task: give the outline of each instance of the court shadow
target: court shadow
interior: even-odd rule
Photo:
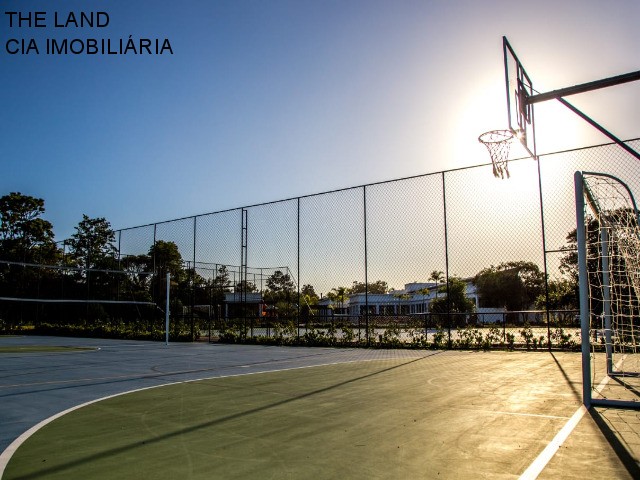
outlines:
[[[623,377],[613,375],[610,378],[627,391],[632,393],[638,398],[640,398],[640,391],[637,386],[632,384],[627,380]],[[637,377],[633,377],[637,381]]]
[[[576,387],[575,383],[571,379],[566,372],[564,368],[561,364],[556,357],[553,352],[549,352],[565,380],[567,384],[571,389],[573,393],[577,400],[582,401],[582,393],[580,389]]]
[[[589,414],[602,433],[607,441],[611,446],[619,460],[624,466],[632,478],[640,478],[640,466],[637,460],[621,440],[625,435],[621,432],[616,430],[613,424],[594,407],[589,409]],[[638,442],[637,433],[626,433],[626,435],[632,434],[635,437],[634,442]]]

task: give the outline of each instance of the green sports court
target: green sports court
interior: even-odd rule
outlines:
[[[109,198],[112,212],[163,204],[149,192],[163,192],[179,218],[113,230],[106,218],[83,215],[70,239],[55,241],[52,223],[43,219],[44,199],[14,191],[0,198],[0,332],[14,334],[0,337],[0,480],[53,479],[529,479],[640,478],[640,215],[635,197],[640,189],[640,140],[618,127],[637,124],[624,110],[637,95],[621,94],[624,106],[587,110],[574,96],[638,82],[640,70],[630,71],[626,60],[602,68],[604,53],[585,62],[594,71],[571,80],[549,63],[556,56],[571,70],[575,61],[549,40],[546,53],[524,49],[537,88],[505,35],[493,58],[469,49],[474,39],[443,49],[441,35],[426,42],[461,65],[457,75],[417,50],[412,68],[397,68],[407,45],[366,47],[366,53],[390,51],[387,66],[365,76],[326,77],[338,66],[307,64],[304,75],[288,86],[272,80],[287,96],[272,101],[273,88],[250,100],[244,80],[263,77],[236,65],[250,65],[254,58],[273,59],[272,52],[234,57],[222,72],[243,71],[232,81],[244,87],[208,100],[212,74],[185,65],[178,70],[207,82],[192,104],[174,92],[190,90],[189,82],[175,83],[160,97],[130,84],[126,102],[120,90],[104,97],[88,89],[87,107],[105,99],[125,112],[140,112],[180,123],[180,130],[139,118],[131,121],[156,135],[145,141],[123,122],[103,122],[106,104],[92,116],[80,108],[63,115],[87,123],[119,124],[103,140],[67,121],[32,122],[35,113],[60,111],[37,94],[19,95],[21,80],[14,77],[10,95],[35,104],[6,102],[15,117],[6,133],[15,140],[16,171],[64,172],[64,177],[48,176],[39,186],[87,185],[83,199]],[[233,209],[220,201],[230,180],[204,163],[188,176],[207,178],[206,188],[192,183],[184,191],[221,210],[185,217],[173,191],[195,157],[243,166],[236,189],[250,205]],[[492,129],[467,135],[492,163],[465,165],[425,174],[403,165],[454,152],[466,143],[455,137],[475,110],[473,126]],[[106,152],[100,162],[118,173],[109,187],[131,178],[136,200],[98,189],[108,178],[75,177],[85,158],[75,158],[73,170],[57,166],[69,152]],[[265,202],[251,192],[289,194],[291,184],[315,181],[324,170],[335,177],[352,168],[366,183]],[[484,66],[497,67],[502,55],[507,116],[491,127],[493,106],[476,104],[470,99],[495,96],[483,85]],[[290,127],[310,123],[331,104],[352,104],[371,118],[357,120],[337,109],[305,134]],[[137,180],[123,166],[135,165],[140,154],[155,161],[139,171],[164,172],[170,183]],[[350,90],[308,102],[316,106],[304,113],[301,91],[324,91],[326,83],[344,84],[354,81]],[[352,40],[283,60],[283,72],[304,59],[334,58]],[[268,136],[245,156],[211,145],[256,143],[272,123],[283,136],[283,144]],[[446,99],[442,103],[420,102],[415,92],[380,109],[383,92],[410,92],[410,78],[428,98]],[[42,27],[47,12],[5,12],[11,21]],[[368,150],[353,150],[336,135],[318,136],[343,129]],[[432,120],[403,123],[401,112],[432,112]],[[564,113],[585,124],[597,137],[577,135]],[[355,93],[385,77],[369,98],[352,102]],[[205,148],[198,151],[189,132],[202,123]],[[202,119],[223,111],[217,122],[183,122],[203,107]],[[368,142],[391,133],[396,128],[403,133],[389,145]],[[360,51],[343,64],[376,64]],[[225,124],[247,127],[209,140]],[[247,122],[266,102],[271,105],[258,124]],[[247,109],[217,104],[226,98],[241,98]],[[446,78],[449,85],[423,88],[427,78]],[[153,87],[169,75],[153,75],[138,84]],[[29,66],[24,79],[56,79],[55,75],[35,75]],[[33,140],[66,137],[72,131],[68,145]],[[53,82],[43,92],[74,91]],[[363,129],[372,118],[385,121],[372,130]],[[27,154],[22,149],[42,143],[44,150]],[[158,98],[180,100],[171,110]],[[292,154],[290,167],[279,157],[289,149]],[[46,166],[28,163],[31,158],[46,157]],[[396,171],[402,178],[371,177]],[[299,178],[282,175],[301,166]],[[188,15],[194,23],[210,15]],[[405,132],[417,132],[412,146]],[[124,70],[112,79],[133,77]],[[143,143],[126,146],[129,136]],[[500,10],[482,15],[503,18]],[[298,35],[283,42],[298,45]],[[58,206],[75,203],[67,196]],[[296,116],[278,117],[280,109]],[[239,111],[236,123],[226,116]],[[120,168],[112,161],[124,154]]]
[[[584,478],[588,475],[615,478],[639,478],[640,422],[637,411],[582,407],[580,354],[568,352],[505,352],[298,348],[204,344],[171,344],[44,337],[1,337],[0,342],[1,367],[0,408],[3,436],[2,479],[71,478],[466,478]],[[54,346],[65,347],[64,351],[52,351]],[[15,351],[29,345],[29,351]]]

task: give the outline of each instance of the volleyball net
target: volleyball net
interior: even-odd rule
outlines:
[[[124,268],[88,268],[64,265],[46,265],[20,262],[0,261],[0,331],[6,332],[32,330],[43,333],[53,333],[120,336],[126,330],[131,337],[161,336],[166,298],[166,284],[155,273],[120,265]]]

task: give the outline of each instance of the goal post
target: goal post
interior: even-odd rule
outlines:
[[[632,191],[622,180],[610,174],[591,172],[576,172],[574,178],[575,188],[579,281],[583,382],[583,401],[586,406],[596,405],[640,409],[640,233],[638,211]]]

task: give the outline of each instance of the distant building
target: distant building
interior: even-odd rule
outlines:
[[[422,283],[414,282],[406,284],[403,290],[393,290],[384,294],[370,294],[360,293],[348,295],[341,306],[338,306],[328,298],[324,298],[319,301],[320,314],[325,316],[340,315],[357,316],[364,315],[368,306],[370,315],[408,315],[429,313],[429,303],[442,294],[438,290],[438,285],[434,283]],[[473,301],[478,309],[478,296],[475,285],[467,278],[466,282],[466,296]]]
[[[434,283],[427,283],[413,282],[404,285],[404,289],[391,291],[385,294],[370,294],[360,293],[348,295],[340,306],[328,298],[320,299],[318,306],[320,316],[329,317],[345,317],[356,318],[366,314],[367,304],[369,309],[369,315],[388,316],[429,314],[429,305],[436,297],[442,297],[443,293],[438,292],[438,285]],[[466,286],[466,296],[474,302],[479,323],[494,323],[503,321],[502,313],[504,309],[488,308],[479,308],[479,296],[475,285],[471,279],[464,279]]]
[[[403,289],[390,291],[384,294],[374,293],[359,293],[346,295],[343,302],[337,303],[326,297],[322,298],[314,308],[316,318],[326,318],[347,317],[354,320],[367,314],[367,305],[369,315],[386,316],[424,315],[429,313],[429,305],[435,298],[445,295],[438,291],[438,285],[434,283],[412,282],[405,285]],[[275,306],[265,304],[260,292],[247,292],[245,297],[239,293],[226,292],[223,304],[219,308],[218,315],[227,319],[243,315],[252,316],[260,316],[277,317],[277,311]],[[501,322],[503,309],[479,307],[479,296],[475,285],[471,279],[464,279],[466,286],[466,296],[474,302],[479,323],[490,323]],[[206,308],[213,309],[214,305],[199,305],[195,308],[205,313]],[[213,311],[208,312],[213,315]]]

